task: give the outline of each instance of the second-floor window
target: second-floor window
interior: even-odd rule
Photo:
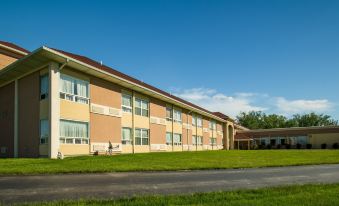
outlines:
[[[213,120],[212,119],[209,123],[209,129],[212,130],[216,130],[216,122]]]
[[[182,115],[181,111],[174,109],[173,114],[173,118],[174,122],[180,122],[181,124],[182,119]]]
[[[88,87],[89,83],[86,81],[82,80],[63,74],[61,74],[60,81],[60,98],[80,103],[88,104],[89,102],[89,96]]]
[[[202,128],[202,118],[198,116],[196,117],[197,119],[197,127]]]
[[[166,110],[166,120],[168,121],[172,121],[173,116],[173,112],[172,108],[167,107]]]
[[[131,95],[126,94],[122,94],[122,108],[123,112],[131,113],[132,111],[132,99]]]
[[[138,115],[148,117],[149,113],[149,102],[145,100],[137,98],[135,100],[135,114]]]

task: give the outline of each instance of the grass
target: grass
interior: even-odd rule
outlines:
[[[331,184],[329,185],[313,185],[293,186],[270,188],[251,190],[244,190],[224,192],[203,193],[187,195],[155,196],[149,196],[109,200],[94,199],[90,200],[68,200],[52,202],[38,203],[31,203],[23,204],[28,206],[37,205],[55,206],[68,205],[75,205],[79,206],[84,205],[113,205],[136,206],[143,206],[179,205],[198,205],[202,206],[207,205],[217,206],[218,205],[241,206],[245,205],[248,206],[276,205],[287,206],[314,206],[339,205],[339,184]]]
[[[0,159],[0,175],[17,175],[40,174],[73,173],[91,173],[114,172],[139,171],[157,171],[188,170],[218,169],[239,168],[266,167],[279,166],[303,165],[320,164],[328,164],[339,163],[339,150],[262,150],[242,151],[234,150],[232,151],[212,151],[190,152],[158,153],[132,154],[109,156],[92,156],[72,157],[61,160],[54,160],[45,158],[33,159]]]

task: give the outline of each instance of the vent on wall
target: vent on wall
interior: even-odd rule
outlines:
[[[101,105],[95,104],[91,104],[91,112],[94,113],[104,115],[117,117],[121,117],[122,116],[122,112],[121,109],[114,108]]]
[[[154,124],[165,125],[166,125],[166,119],[156,117],[152,117],[151,115],[150,119],[150,123]]]

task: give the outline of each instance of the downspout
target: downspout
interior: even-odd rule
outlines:
[[[187,120],[187,126],[186,124],[187,128],[187,151],[189,151],[189,116],[192,112],[193,111],[189,111],[186,116]]]
[[[172,136],[171,134],[172,138],[171,136],[172,146],[172,153],[174,150],[174,107],[172,103],[171,107],[172,106],[171,112],[172,124]]]
[[[135,110],[134,112],[135,108],[134,110],[135,98],[135,94],[133,90],[132,93],[132,152],[134,155],[135,151]]]

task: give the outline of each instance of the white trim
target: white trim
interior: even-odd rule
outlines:
[[[50,52],[60,56],[66,59],[69,59],[74,62],[89,68],[101,73],[102,73],[115,78],[122,81],[126,82],[133,85],[134,86],[138,87],[147,91],[149,91],[155,94],[175,102],[179,104],[179,105],[183,105],[189,108],[193,109],[193,111],[198,111],[207,116],[213,117],[214,118],[222,122],[227,122],[227,121],[219,117],[191,106],[181,102],[175,99],[168,97],[168,96],[155,91],[147,88],[135,83],[122,78],[112,74],[99,69],[95,67],[70,57],[59,52],[49,48],[45,46],[43,46],[42,49],[43,49]]]
[[[27,55],[28,53],[18,50],[13,48],[0,43],[0,46],[4,48],[15,52],[20,54]]]

